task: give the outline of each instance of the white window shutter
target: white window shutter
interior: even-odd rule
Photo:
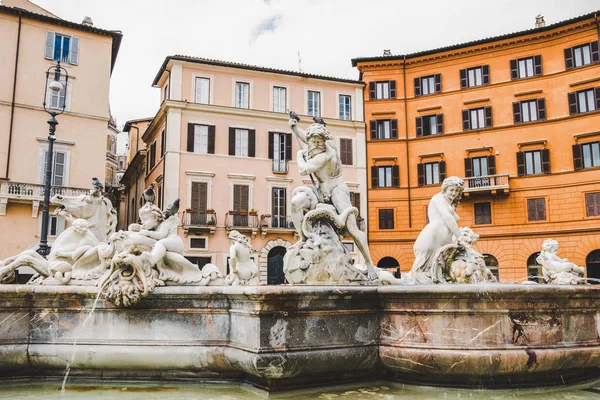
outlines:
[[[52,31],[47,31],[46,37],[45,54],[45,58],[47,59],[51,59],[52,61],[54,54],[54,49],[55,33]]]
[[[46,161],[47,149],[41,147],[39,152],[38,159],[38,180],[39,184],[44,184],[45,172],[45,165]]]
[[[72,36],[70,40],[69,59],[70,64],[77,65],[78,63],[78,55],[79,39],[76,37]]]
[[[72,88],[73,80],[69,79],[66,86],[66,91],[65,96],[66,94],[65,105],[65,109],[66,111],[70,111],[72,102],[71,103],[72,93]]]

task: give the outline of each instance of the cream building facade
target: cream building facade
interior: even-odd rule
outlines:
[[[181,234],[184,239],[186,257],[201,266],[209,262],[217,265],[223,273],[228,273],[229,230],[235,229],[250,237],[263,284],[283,283],[282,261],[286,248],[297,240],[289,215],[293,190],[299,186],[309,184],[311,179],[299,175],[295,157],[299,147],[288,126],[288,110],[295,110],[301,117],[300,127],[306,128],[315,116],[324,117],[344,164],[344,178],[352,193],[353,202],[364,217],[366,209],[365,129],[362,104],[364,83],[357,81],[185,56],[170,56],[165,59],[153,83],[162,92],[160,108],[150,124],[136,132],[130,131],[130,149],[136,145],[138,150],[132,159],[124,178],[131,178],[126,196],[129,207],[128,224],[138,217],[133,212],[142,202],[140,188],[136,185],[134,160],[145,152],[145,187],[154,182],[158,205],[164,208],[176,199],[180,199]],[[349,238],[347,245],[358,260],[358,251]],[[134,141],[140,135],[145,147]]]
[[[65,112],[59,116],[54,151],[53,193],[74,194],[89,190],[92,177],[105,178],[107,131],[109,127],[109,84],[122,37],[121,32],[97,29],[88,18],[81,24],[64,20],[26,0],[5,0],[0,7],[0,31],[3,37],[2,58],[0,65],[0,241],[0,259],[16,254],[28,248],[35,248],[40,237],[45,157],[48,146],[48,115],[43,109],[47,68],[54,66],[59,58],[70,76],[66,90],[49,98],[49,107],[59,107],[66,100]],[[64,227],[58,218],[51,218],[49,237],[50,242]]]

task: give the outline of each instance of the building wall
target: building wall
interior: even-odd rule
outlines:
[[[249,69],[211,66],[200,63],[170,61],[168,68],[172,76],[164,73],[157,85],[161,88],[163,102],[159,111],[142,138],[148,147],[157,141],[157,164],[146,176],[146,187],[152,182],[161,182],[164,192],[164,208],[176,198],[180,198],[180,215],[184,222],[179,232],[184,241],[186,257],[208,257],[226,274],[230,242],[227,238],[226,214],[233,209],[232,185],[245,184],[250,186],[248,211],[255,209],[258,215],[271,214],[271,187],[286,187],[286,213],[290,214],[292,193],[295,188],[310,182],[309,177],[300,177],[295,160],[299,148],[296,139],[292,138],[292,160],[288,161],[288,173],[274,173],[272,162],[268,157],[269,132],[290,133],[287,113],[272,112],[272,87],[281,85],[287,89],[287,108],[297,111],[301,118],[300,127],[305,130],[313,121],[307,114],[305,95],[307,88],[321,92],[321,114],[325,119],[339,149],[339,137],[351,138],[353,142],[353,165],[344,166],[344,178],[352,191],[362,194],[361,215],[366,215],[365,164],[364,155],[364,122],[354,119],[357,115],[362,118],[362,83],[349,83],[255,71]],[[278,229],[265,226],[260,229],[238,229],[251,239],[251,244],[257,252],[254,256],[261,269],[261,279],[264,284],[267,280],[267,258],[269,250],[277,246],[287,247],[297,241],[293,229]],[[186,226],[185,213],[191,206],[191,186],[194,181],[208,182],[207,208],[215,210],[217,221],[213,231]],[[188,123],[215,126],[215,154],[202,154],[187,151]],[[235,127],[255,130],[255,157],[229,156],[229,127]],[[210,104],[197,104],[192,102],[195,76],[211,78]],[[234,89],[236,80],[250,83],[250,109],[234,108]],[[337,99],[340,93],[352,96],[352,121],[339,120]],[[207,250],[198,250],[190,247],[190,239],[200,237],[207,239]],[[165,158],[159,157],[162,129],[167,131]],[[165,87],[168,83],[170,87],[165,100]]]
[[[447,176],[466,177],[464,158],[495,155],[496,175],[508,175],[508,190],[488,190],[466,193],[457,211],[461,226],[472,226],[481,236],[476,246],[480,252],[493,255],[499,260],[501,281],[509,282],[527,279],[527,258],[541,249],[542,240],[551,237],[561,242],[560,256],[585,266],[587,254],[600,247],[598,217],[586,217],[585,194],[599,191],[597,167],[574,171],[572,146],[577,143],[586,143],[600,140],[597,128],[600,118],[598,110],[582,114],[570,115],[567,93],[599,86],[600,65],[596,63],[566,70],[564,49],[599,40],[594,18],[553,29],[502,39],[407,57],[405,66],[402,59],[379,61],[358,61],[357,65],[367,86],[365,90],[365,111],[368,131],[370,121],[391,118],[398,119],[398,140],[367,140],[367,166],[399,165],[399,188],[374,188],[369,182],[369,237],[375,263],[384,257],[393,257],[399,262],[402,272],[409,272],[414,260],[412,246],[419,232],[426,225],[426,208],[431,197],[440,190],[440,185],[418,186],[417,163],[445,161]],[[518,176],[516,152],[549,149],[550,173],[525,176]],[[514,123],[513,102],[545,98],[546,120],[526,123]],[[462,109],[492,106],[492,128],[463,131]],[[541,55],[543,75],[511,80],[510,60]],[[489,64],[489,84],[461,89],[459,70]],[[416,118],[432,114],[443,114],[444,134],[417,137]],[[369,82],[396,80],[396,100],[369,100]],[[415,78],[441,73],[441,93],[415,96]],[[544,198],[546,206],[546,221],[528,222],[527,199]],[[492,224],[474,224],[474,203],[491,202]],[[378,213],[380,209],[394,209],[394,229],[378,229]]]
[[[39,204],[39,199],[34,201],[7,194],[9,185],[16,183],[33,184],[43,184],[43,159],[40,155],[43,148],[48,148],[48,115],[43,109],[47,69],[57,63],[44,58],[47,30],[67,36],[73,36],[79,39],[79,55],[77,65],[61,63],[70,76],[67,91],[66,111],[57,117],[55,150],[67,152],[64,187],[91,188],[91,178],[95,176],[102,180],[105,175],[107,124],[109,120],[109,86],[113,45],[113,37],[68,26],[54,24],[24,17],[22,19],[16,86],[10,165],[7,172],[10,122],[17,42],[18,17],[6,12],[0,9],[0,32],[3,38],[3,61],[0,65],[0,184],[0,202],[9,205],[0,207],[0,226],[19,226],[22,233],[16,236],[13,230],[0,231],[0,243],[14,243],[0,248],[0,259],[13,255],[16,249],[27,248],[40,240],[37,215],[33,212]],[[22,207],[29,207],[29,212],[17,212]]]

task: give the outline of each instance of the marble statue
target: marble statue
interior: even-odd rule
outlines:
[[[311,177],[313,185],[299,187],[294,190],[291,202],[291,218],[300,240],[289,249],[284,258],[284,272],[289,284],[377,284],[378,276],[372,262],[365,233],[359,229],[357,222],[358,210],[351,204],[349,190],[343,179],[341,162],[334,141],[322,119],[315,119],[315,123],[310,125],[306,132],[298,127],[299,118],[296,113],[290,112],[289,126],[298,139],[307,145],[307,149],[300,149],[297,154],[297,161],[300,174]],[[351,236],[367,264],[363,266],[354,265],[352,258],[339,238],[344,236]]]
[[[483,256],[472,248],[479,236],[468,227],[459,228],[458,223],[460,219],[456,212],[464,187],[464,181],[457,177],[450,177],[443,180],[440,193],[433,196],[427,209],[429,222],[418,236],[414,245],[415,261],[409,274],[401,279],[402,284],[469,283],[497,283],[496,278],[486,266]]]
[[[247,286],[260,284],[259,270],[256,264],[250,257],[254,251],[251,246],[248,238],[235,230],[229,232],[228,237],[232,242],[230,249],[230,264],[231,272],[226,276],[225,281],[227,284],[236,286],[238,285]]]
[[[105,298],[117,305],[126,307],[136,303],[153,291],[155,287],[168,284],[189,285],[224,285],[225,281],[215,265],[208,264],[203,271],[183,256],[184,244],[177,232],[180,221],[177,215],[179,203],[178,199],[163,212],[152,201],[152,196],[147,196],[146,202],[139,210],[140,223],[131,224],[126,231],[115,232],[116,214],[109,200],[104,198],[99,188],[95,188],[91,193],[78,196],[53,196],[52,202],[59,205],[54,214],[66,220],[70,226],[56,238],[47,259],[30,250],[0,262],[0,283],[11,283],[15,269],[22,266],[31,266],[39,275],[33,283],[50,284],[66,284],[73,283],[98,285]]]
[[[557,255],[559,247],[559,243],[555,240],[551,239],[546,239],[542,245],[542,250],[536,260],[542,267],[542,282],[550,284],[578,284],[585,283],[584,273],[585,269],[571,262],[566,258],[561,258]]]

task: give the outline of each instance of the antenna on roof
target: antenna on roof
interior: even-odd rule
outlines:
[[[301,64],[302,60],[299,50],[298,52],[298,64],[299,72],[302,72],[302,69]]]

